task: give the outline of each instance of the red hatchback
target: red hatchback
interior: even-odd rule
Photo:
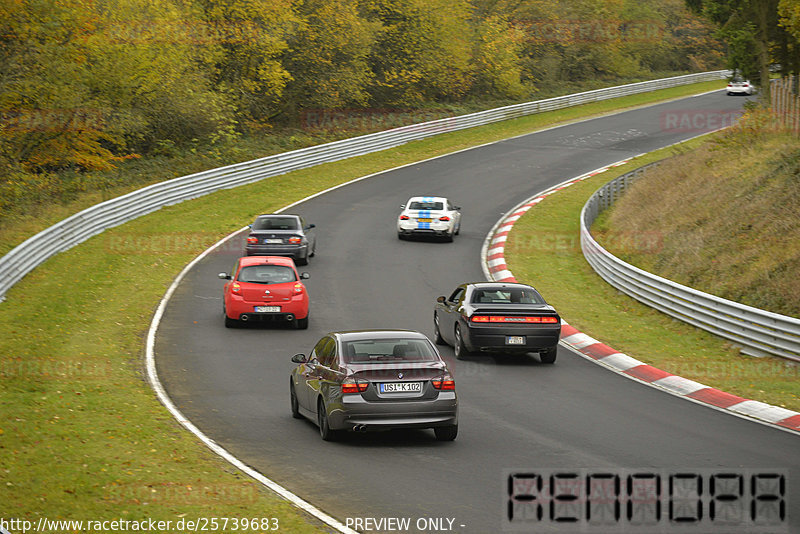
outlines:
[[[308,328],[309,302],[307,291],[301,280],[310,278],[307,273],[298,274],[293,260],[287,257],[267,256],[251,256],[238,258],[231,274],[219,273],[219,277],[228,281],[224,287],[224,304],[225,326],[230,328],[247,321],[256,320],[275,320],[289,322],[296,328],[303,329]]]

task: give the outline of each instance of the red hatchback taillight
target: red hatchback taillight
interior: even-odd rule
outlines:
[[[236,294],[240,294],[241,292],[241,286],[238,282],[234,282],[231,286],[231,292]]]
[[[247,239],[247,243],[250,244],[257,244],[258,242],[258,238],[254,236],[249,236]]]
[[[341,387],[342,393],[344,394],[363,393],[368,387],[369,383],[365,381],[356,380],[351,378],[347,378],[342,382]]]
[[[431,380],[432,385],[436,390],[451,391],[455,391],[455,383],[453,378],[449,375],[443,375],[445,376],[435,378]]]
[[[475,315],[470,318],[470,322],[483,323],[507,323],[530,324],[555,324],[559,322],[558,318],[553,316],[497,316]]]
[[[299,294],[303,293],[304,289],[305,289],[303,284],[298,282],[295,284],[293,289],[294,293]]]

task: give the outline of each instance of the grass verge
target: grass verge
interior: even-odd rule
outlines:
[[[681,155],[647,171],[612,208],[603,212],[594,225],[595,237],[609,252],[638,267],[676,282],[744,304],[782,314],[800,318],[800,212],[800,145],[796,136],[768,125],[760,126],[756,112],[744,116],[738,126],[697,150]],[[652,236],[651,246],[636,246],[636,236]]]
[[[319,527],[279,498],[263,490],[205,448],[179,426],[153,396],[142,367],[143,341],[152,313],[176,274],[196,255],[223,236],[251,220],[256,214],[275,210],[312,193],[370,173],[487,142],[525,133],[556,123],[723,87],[723,82],[711,82],[618,99],[515,120],[411,143],[388,151],[311,168],[175,205],[108,231],[46,262],[13,288],[0,308],[0,466],[2,517],[36,520],[40,517],[95,520],[134,519],[176,520],[209,517],[276,517],[283,532],[318,532]],[[5,249],[60,218],[85,206],[86,199],[52,215],[22,222],[2,235]]]
[[[708,140],[703,137],[678,146],[656,151],[574,185],[548,197],[518,220],[509,235],[505,251],[507,263],[517,279],[534,285],[568,322],[583,332],[630,356],[664,370],[740,396],[800,411],[800,367],[779,359],[742,356],[735,347],[721,339],[654,310],[623,294],[608,284],[593,271],[582,255],[579,238],[579,217],[582,207],[594,191],[615,177],[638,167],[703,145]]]

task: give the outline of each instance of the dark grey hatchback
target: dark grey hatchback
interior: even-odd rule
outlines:
[[[322,439],[328,441],[335,440],[344,431],[369,431],[399,428],[432,428],[438,441],[453,441],[458,433],[458,403],[453,376],[435,347],[426,336],[418,332],[403,330],[367,330],[329,333],[319,340],[309,356],[297,354],[291,360],[299,365],[291,372],[290,391],[292,415],[296,418],[305,417],[318,425]]]
[[[245,255],[250,256],[257,255],[280,256],[287,256],[292,257],[297,265],[304,265],[308,264],[308,258],[313,257],[316,251],[316,235],[314,231],[315,225],[306,223],[304,219],[298,215],[290,214],[267,214],[258,216],[250,228],[250,232],[246,240]]]

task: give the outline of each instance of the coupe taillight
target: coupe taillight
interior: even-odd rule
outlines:
[[[449,391],[455,391],[455,382],[453,378],[448,375],[443,375],[445,376],[435,378],[431,380],[433,386],[436,390]]]
[[[258,242],[258,238],[254,236],[249,236],[247,239],[247,243],[250,244],[257,244]]]
[[[441,221],[446,222],[450,221],[450,217],[448,216],[443,216],[438,219]]]
[[[402,220],[409,220],[409,216],[407,215],[400,215],[399,219]]]
[[[369,382],[357,380],[350,378],[343,380],[341,386],[342,394],[363,393],[368,388]]]
[[[531,324],[555,324],[559,322],[558,318],[553,316],[497,316],[475,315],[470,318],[470,322],[481,323],[508,323]]]

